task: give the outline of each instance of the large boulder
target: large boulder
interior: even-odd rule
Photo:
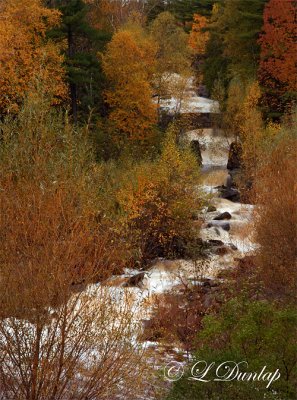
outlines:
[[[217,188],[220,194],[220,197],[231,201],[234,202],[240,202],[240,195],[239,191],[235,188],[227,188],[224,186],[217,187]]]
[[[217,220],[230,220],[231,218],[231,214],[228,212],[224,212],[220,214],[214,218],[212,219]]]
[[[209,240],[208,240],[207,244],[210,246],[223,246],[224,244],[225,243],[220,240],[212,239],[211,239]]]
[[[230,146],[228,159],[227,168],[229,170],[239,169],[241,167],[242,157],[242,146],[240,143],[236,142],[232,142]]]
[[[126,287],[140,287],[142,286],[142,282],[145,276],[145,272],[140,272],[130,277],[127,281],[123,286]]]
[[[230,224],[228,222],[220,221],[213,221],[215,220],[212,221],[207,224],[207,228],[216,227],[221,228],[226,231],[230,231]]]
[[[221,193],[221,197],[225,199],[229,200],[233,202],[240,202],[240,194],[238,190],[236,189],[231,189],[229,190],[224,191]]]

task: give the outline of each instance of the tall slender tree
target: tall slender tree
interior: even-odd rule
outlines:
[[[132,140],[143,140],[149,138],[153,132],[153,126],[156,121],[156,107],[152,101],[152,89],[150,83],[155,62],[156,47],[153,41],[147,37],[141,27],[137,25],[125,28],[114,34],[112,41],[108,44],[106,53],[103,56],[103,69],[110,83],[110,87],[106,92],[106,96],[107,102],[111,108],[109,118],[120,138],[126,137]]]
[[[259,61],[260,49],[257,40],[260,34],[263,22],[263,11],[266,0],[225,0],[217,15],[218,17],[216,24],[216,28],[221,36],[223,41],[225,55],[229,60],[229,65],[228,69],[231,77],[238,77],[242,79],[249,79],[255,77]]]
[[[150,27],[151,34],[158,47],[156,58],[156,69],[154,83],[156,93],[159,103],[162,96],[171,96],[170,87],[173,82],[172,78],[174,74],[184,75],[183,74],[189,75],[190,67],[190,52],[188,46],[188,36],[178,24],[178,22],[172,14],[168,12],[165,12],[158,15],[158,16],[152,23]]]
[[[102,85],[102,74],[100,74],[100,66],[96,55],[99,49],[101,51],[105,43],[109,40],[110,36],[107,32],[100,31],[94,28],[89,21],[88,14],[91,10],[91,5],[83,0],[49,0],[48,6],[56,8],[62,13],[62,24],[51,32],[51,36],[61,42],[66,41],[67,47],[65,53],[72,113],[74,121],[77,121],[80,108],[87,114],[89,108],[95,107],[101,101],[98,97],[99,90]]]

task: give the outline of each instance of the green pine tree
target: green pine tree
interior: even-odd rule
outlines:
[[[110,39],[110,34],[94,29],[89,23],[87,17],[89,6],[82,0],[50,0],[47,6],[56,8],[60,10],[62,14],[62,22],[61,26],[51,32],[50,36],[58,41],[62,41],[66,40],[67,44],[66,57],[66,66],[68,74],[69,90],[70,94],[71,108],[74,121],[76,122],[80,116],[87,114],[89,109],[98,108],[103,103],[100,95],[104,82],[103,74],[101,70],[97,55],[98,51],[102,50],[107,41]]]
[[[260,49],[257,41],[263,25],[263,11],[266,0],[224,0],[218,13],[218,17],[214,27],[223,42],[224,50],[224,56],[229,59],[228,72],[231,78],[236,77],[245,80],[255,77],[259,61],[259,57]]]
[[[168,8],[175,16],[185,26],[193,21],[193,13],[197,13],[201,15],[210,15],[214,3],[221,1],[219,0],[169,0]]]
[[[209,26],[210,36],[208,44],[203,68],[204,78],[204,82],[210,91],[211,91],[215,81],[219,79],[227,87],[229,82],[234,78],[240,79],[242,81],[247,81],[256,77],[259,60],[260,50],[258,42],[258,38],[262,28],[263,20],[263,11],[266,0],[222,0],[217,2],[212,12]]]

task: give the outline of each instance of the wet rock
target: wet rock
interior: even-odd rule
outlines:
[[[228,220],[232,218],[231,214],[228,212],[224,212],[222,213],[216,217],[212,219],[217,220]]]
[[[202,166],[202,157],[201,152],[200,145],[198,140],[193,140],[192,142],[191,140],[190,146],[192,150],[196,157],[197,161],[200,166]]]
[[[221,234],[220,231],[216,228],[215,227],[215,231],[218,236],[222,235]]]
[[[223,246],[224,244],[221,240],[209,239],[207,243],[211,246]]]
[[[228,245],[230,248],[231,249],[235,251],[238,250],[237,246],[232,243],[228,243]]]
[[[207,209],[207,212],[213,212],[217,211],[216,207],[212,205],[209,205]]]
[[[226,231],[230,231],[230,224],[229,223],[225,223],[221,225],[222,229]]]
[[[141,286],[143,280],[145,276],[145,272],[142,272],[135,275],[134,275],[128,279],[126,283],[122,286],[126,287],[137,287]]]
[[[220,185],[222,186],[216,186],[215,189],[217,189],[220,194],[220,197],[231,201],[234,202],[239,202],[240,200],[240,194],[238,190],[235,186],[233,186],[230,188],[229,188],[224,185]]]
[[[242,148],[241,144],[236,142],[232,142],[230,146],[228,158],[227,169],[230,170],[238,169],[241,167],[242,153]]]
[[[218,224],[219,221],[213,221],[209,223],[208,222],[207,228],[215,227],[219,227],[226,231],[230,231],[230,224],[226,222],[225,224],[225,222],[221,223]]]
[[[198,96],[205,97],[205,98],[209,97],[209,92],[206,86],[201,84],[198,87],[197,92]]]
[[[235,188],[231,188],[222,187],[218,188],[218,189],[220,193],[220,197],[226,199],[227,199],[233,202],[239,202],[240,200],[240,195],[239,191]]]
[[[226,188],[229,189],[232,187],[233,183],[233,179],[231,175],[229,173],[226,180]]]

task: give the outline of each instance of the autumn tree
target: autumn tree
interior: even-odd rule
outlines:
[[[167,10],[169,6],[169,3],[165,0],[147,0],[145,3],[145,10],[147,17],[148,21],[150,22],[156,18],[159,14]]]
[[[202,197],[197,198],[197,191],[196,186],[199,181],[199,168],[195,156],[189,148],[185,149],[179,148],[176,143],[178,128],[171,126],[166,134],[161,153],[155,161],[143,160],[137,164],[125,161],[124,166],[120,164],[115,171],[109,168],[105,173],[105,184],[106,199],[105,204],[106,212],[111,214],[113,219],[120,221],[119,225],[125,227],[122,235],[132,248],[132,261],[140,262],[144,264],[158,256],[169,257],[179,256],[189,241],[194,240],[197,226],[191,218],[192,214],[200,209],[202,204]]]
[[[186,29],[191,27],[191,22],[193,18],[193,14],[207,15],[211,12],[212,6],[216,1],[214,0],[199,0],[199,2],[195,0],[172,0],[168,2],[168,11],[172,12],[179,22],[183,23]]]
[[[207,18],[198,14],[194,14],[193,21],[194,21],[192,27],[189,37],[189,43],[190,47],[194,50],[195,53],[200,54],[205,54],[206,44],[209,38],[209,32],[206,31],[207,23],[208,23]]]
[[[152,23],[150,27],[151,34],[157,45],[156,64],[156,68],[154,76],[154,86],[159,104],[161,97],[171,96],[172,78],[173,74],[176,74],[188,76],[190,75],[190,52],[188,46],[188,39],[187,35],[178,25],[176,20],[173,15],[168,12],[165,12],[158,15],[158,16]]]
[[[43,6],[41,0],[2,0],[0,8],[0,114],[11,113],[16,113],[23,101],[24,97],[35,90],[42,87],[47,94],[51,93],[54,95],[52,103],[56,104],[66,97],[66,89],[64,81],[65,72],[62,66],[63,58],[60,54],[60,48],[51,41],[47,39],[46,35],[48,31],[60,23],[60,13],[55,10],[49,10]]]
[[[242,158],[243,174],[242,178],[243,182],[243,188],[247,191],[248,187],[255,181],[255,177],[261,161],[267,138],[268,140],[270,131],[264,129],[264,125],[262,115],[259,109],[259,102],[261,95],[260,87],[258,81],[253,81],[245,89],[243,101],[240,106],[240,111],[237,119],[239,135],[242,145]],[[244,194],[247,198],[247,193]]]
[[[215,85],[216,81],[220,80],[226,90],[229,82],[228,72],[227,71],[229,63],[228,59],[224,53],[224,45],[223,38],[217,28],[217,23],[218,19],[221,14],[221,7],[217,4],[215,4],[212,9],[211,13],[208,19],[209,23],[208,29],[209,33],[209,39],[206,45],[204,61],[202,66],[203,82],[211,94]]]
[[[60,24],[49,32],[49,37],[57,43],[64,44],[63,54],[65,59],[65,65],[72,116],[74,121],[83,120],[85,116],[89,114],[90,110],[100,113],[104,109],[102,93],[105,82],[103,73],[97,55],[97,51],[102,51],[106,43],[110,40],[111,34],[106,31],[105,27],[97,27],[95,22],[96,14],[94,5],[84,0],[47,0],[48,7],[58,10],[61,14]]]
[[[106,29],[113,31],[113,32],[117,30],[122,26],[127,23],[133,14],[138,14],[144,22],[145,18],[145,12],[146,2],[139,1],[135,0],[85,0],[86,3],[90,4],[93,10],[92,13],[93,14],[92,19],[94,25],[99,24],[103,25]]]
[[[225,0],[224,10],[219,22],[221,26],[224,43],[224,50],[226,55],[230,60],[229,70],[232,76],[237,76],[243,79],[254,79],[259,61],[259,46],[257,42],[261,28],[263,18],[262,16],[265,0],[251,0],[247,2],[244,0]]]
[[[206,28],[208,24],[208,19],[205,17],[198,14],[194,14],[192,28],[189,37],[189,45],[193,52],[194,56],[194,63],[196,71],[197,77],[197,82],[202,84],[202,65],[204,60],[204,56],[206,51],[206,46],[210,35]]]
[[[110,43],[108,44],[106,52],[103,56],[103,69],[110,83],[110,87],[106,92],[106,100],[111,109],[109,116],[109,120],[114,124],[116,131],[128,138],[134,140],[142,140],[147,138],[152,135],[154,125],[156,121],[156,107],[152,101],[152,89],[150,83],[155,63],[156,48],[152,40],[148,38],[143,30],[139,25],[132,28],[125,28],[115,33]]]
[[[0,182],[0,248],[0,393],[6,400],[27,399],[33,400],[52,399],[72,400],[117,398],[120,394],[129,399],[140,389],[136,376],[141,374],[139,362],[141,354],[136,343],[132,340],[138,332],[138,325],[134,319],[133,299],[122,295],[121,304],[114,301],[115,291],[100,285],[89,285],[107,278],[118,268],[125,253],[119,254],[120,243],[114,244],[116,237],[102,216],[97,196],[98,190],[96,179],[98,170],[93,161],[85,130],[74,129],[67,119],[50,109],[49,105],[39,99],[30,99],[16,117],[7,118],[0,126],[2,137],[0,152],[1,175]]]
[[[292,102],[297,89],[297,58],[296,37],[297,33],[296,24],[296,2],[292,0],[283,1],[279,0],[271,0],[265,5],[263,32],[259,40],[261,47],[261,60],[259,68],[259,74],[261,82],[266,89],[266,100],[264,99],[267,108],[276,113],[284,111],[284,107]]]
[[[257,40],[259,36],[263,22],[263,11],[265,0],[224,0],[214,4],[211,18],[210,31],[210,39],[206,54],[207,60],[204,67],[204,74],[207,85],[211,89],[214,81],[220,77],[227,85],[231,79],[236,78],[246,81],[250,79],[255,79],[260,55],[260,48]]]

